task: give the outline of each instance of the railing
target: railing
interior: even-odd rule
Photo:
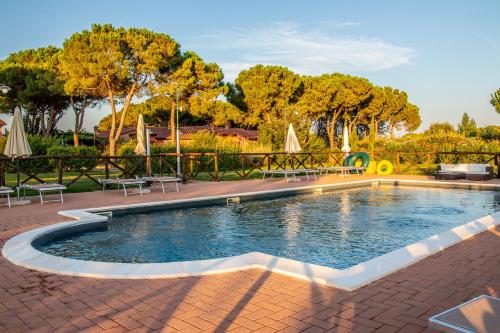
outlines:
[[[14,186],[18,183],[55,182],[64,184],[72,191],[92,190],[100,188],[98,178],[135,177],[147,174],[146,165],[150,163],[152,173],[156,175],[175,175],[177,170],[176,161],[180,157],[182,174],[180,176],[185,180],[200,180],[213,181],[256,178],[261,170],[297,168],[312,168],[341,165],[345,154],[336,150],[327,152],[307,152],[292,154],[281,152],[259,153],[192,153],[180,154],[170,153],[153,155],[149,157],[141,156],[34,156],[12,160],[4,157],[0,158],[0,185]],[[495,175],[499,179],[500,153],[470,152],[417,152],[413,153],[395,152],[375,152],[375,160],[387,159],[393,163],[395,174],[433,175],[438,163],[487,163],[493,166]]]

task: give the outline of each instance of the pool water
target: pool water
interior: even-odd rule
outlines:
[[[119,216],[111,219],[107,230],[92,231],[57,239],[37,246],[39,250],[54,255],[78,259],[109,262],[153,263],[208,259],[226,257],[256,251],[278,256],[341,269],[357,264],[494,212],[500,210],[500,192],[440,189],[411,187],[378,186],[369,188],[362,188],[334,191],[316,195],[311,194],[256,201],[227,206],[217,206],[170,210]]]

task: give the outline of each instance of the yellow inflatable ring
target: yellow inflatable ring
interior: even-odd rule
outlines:
[[[390,161],[386,160],[383,160],[377,163],[377,174],[380,175],[390,175],[393,171],[393,165]]]

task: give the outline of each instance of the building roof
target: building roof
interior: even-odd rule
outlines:
[[[4,126],[7,124],[2,120],[0,118],[0,127]]]
[[[192,135],[201,131],[208,131],[223,136],[236,136],[248,140],[255,140],[258,138],[259,134],[257,130],[248,130],[239,128],[212,127],[207,125],[201,126],[180,126],[181,140],[187,140],[191,139]],[[170,138],[171,134],[171,129],[166,127],[148,127],[151,131],[151,135],[160,140],[166,140]],[[127,127],[122,130],[121,138],[124,139],[128,136],[135,135],[136,127]],[[97,136],[105,138],[109,136],[109,130],[98,132]]]

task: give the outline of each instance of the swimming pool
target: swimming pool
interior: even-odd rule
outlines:
[[[57,256],[90,261],[132,263],[162,263],[220,258],[239,255],[250,252],[260,252],[276,256],[338,269],[344,269],[379,256],[486,215],[500,210],[500,193],[496,191],[474,191],[462,189],[445,189],[414,187],[376,186],[325,192],[321,195],[307,194],[246,202],[234,205],[188,208],[118,216],[111,218],[107,227],[75,234],[65,235],[34,245],[38,250]]]

